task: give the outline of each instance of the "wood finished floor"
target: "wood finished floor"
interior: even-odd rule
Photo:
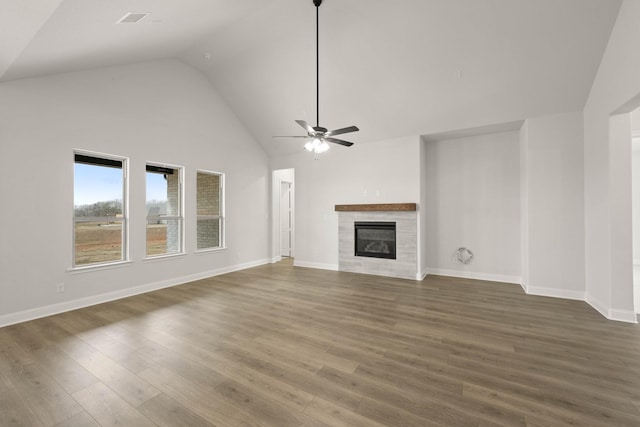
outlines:
[[[584,303],[525,295],[517,285],[434,277],[419,282],[292,267],[289,261],[234,273],[0,329],[0,426],[280,426],[563,426],[640,426],[640,327],[608,321]]]

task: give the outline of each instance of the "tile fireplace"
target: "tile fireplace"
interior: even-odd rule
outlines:
[[[334,209],[338,212],[339,236],[339,259],[338,270],[344,271],[410,279],[414,280],[418,277],[417,248],[417,206],[414,202],[401,204],[351,205],[336,205]]]

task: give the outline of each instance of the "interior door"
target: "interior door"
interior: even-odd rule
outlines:
[[[292,224],[291,183],[287,182],[281,182],[280,201],[280,228],[281,256],[289,257],[291,256],[292,236]]]

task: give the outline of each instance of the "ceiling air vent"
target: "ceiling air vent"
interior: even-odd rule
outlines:
[[[150,14],[148,13],[144,13],[128,12],[121,18],[116,22],[117,24],[124,23],[137,23],[139,22],[148,15]]]

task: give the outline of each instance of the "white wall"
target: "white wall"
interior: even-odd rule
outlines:
[[[528,293],[583,300],[585,295],[584,228],[583,143],[583,124],[581,111],[557,115],[528,119],[521,131],[522,193],[523,244],[523,278],[524,286]]]
[[[296,192],[295,199],[296,224],[295,243],[295,265],[333,269],[338,269],[338,216],[334,210],[335,204],[381,203],[420,203],[419,181],[420,175],[419,136],[392,140],[357,144],[349,148],[334,146],[328,151],[320,155],[318,160],[314,160],[313,155],[303,150],[301,141],[291,140],[290,144],[300,144],[300,154],[272,159],[272,169],[294,168]]]
[[[604,315],[613,319],[635,322],[632,293],[632,260],[631,183],[630,134],[625,142],[624,133],[630,131],[630,117],[612,117],[616,114],[627,113],[640,105],[640,33],[640,1],[625,0],[621,7],[584,110],[585,164],[585,243],[586,285],[587,300]]]
[[[422,209],[426,218],[426,257],[429,273],[520,283],[520,200],[519,137],[518,132],[505,132],[447,140],[426,141],[425,166],[426,206]],[[456,257],[458,247],[466,247],[475,254],[470,265],[461,264]]]
[[[269,169],[265,154],[201,74],[178,61],[159,61],[0,84],[0,255],[0,325],[163,286],[267,261],[269,257]],[[130,243],[131,263],[115,268],[76,273],[68,271],[72,263],[73,149],[82,149],[128,157],[130,161]],[[164,162],[184,166],[186,173],[186,255],[162,260],[144,261],[145,223],[145,161]],[[195,176],[198,168],[226,173],[226,250],[195,255]],[[66,292],[57,294],[55,288],[59,282],[65,283]]]

